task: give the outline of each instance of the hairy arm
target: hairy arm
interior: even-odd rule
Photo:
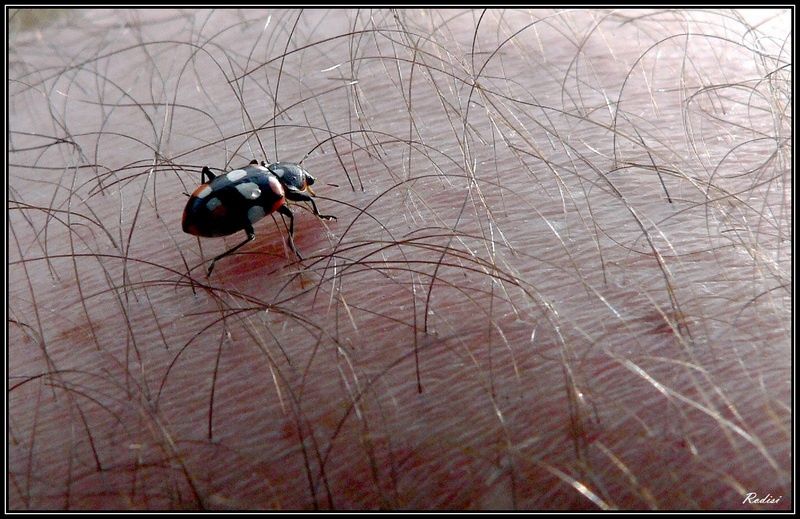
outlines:
[[[14,35],[10,52],[9,141],[8,450],[11,509],[73,508],[363,509],[787,509],[793,505],[790,484],[791,68],[788,11],[312,11],[82,12]],[[310,211],[295,210],[295,243],[306,259],[299,263],[286,245],[286,227],[278,215],[256,224],[256,240],[219,262],[210,280],[204,276],[209,260],[244,237],[201,240],[181,232],[180,213],[204,165],[226,171],[254,159],[300,162],[316,177],[317,206],[338,221],[318,221]]]

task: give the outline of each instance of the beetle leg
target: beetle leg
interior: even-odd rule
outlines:
[[[327,220],[335,220],[338,218],[334,215],[326,215],[320,214],[316,205],[313,199],[314,198],[308,197],[308,200],[311,204],[315,215],[322,219]]]
[[[289,232],[289,243],[290,247],[300,260],[304,259],[296,247],[293,240],[294,228],[294,221],[292,212],[286,205],[282,205],[277,211],[281,214],[288,217],[290,221]]]
[[[317,207],[313,198],[307,195],[300,193],[292,193],[291,200],[298,201],[306,201],[311,203],[313,209],[313,213],[320,218],[326,220],[337,219],[337,217],[333,215],[324,215],[319,212]]]
[[[250,224],[244,229],[247,234],[247,238],[242,242],[234,247],[219,255],[214,258],[208,268],[207,275],[209,278],[213,270],[216,262],[222,258],[231,254],[243,246],[251,241],[255,238],[255,234],[254,230]]]
[[[201,184],[207,182],[205,182],[205,178],[207,177],[209,182],[213,180],[217,177],[216,176],[207,166],[204,166],[202,170],[201,177]]]

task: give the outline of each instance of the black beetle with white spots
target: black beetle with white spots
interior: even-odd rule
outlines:
[[[253,224],[275,211],[289,218],[289,245],[299,259],[303,259],[294,244],[294,217],[285,201],[310,202],[315,215],[322,219],[337,219],[332,215],[320,214],[313,198],[315,194],[311,187],[316,179],[298,164],[283,162],[268,164],[254,160],[245,167],[217,176],[207,167],[203,167],[200,181],[209,180],[195,189],[186,205],[182,220],[182,227],[185,233],[203,237],[218,237],[244,231],[247,237],[244,241],[214,258],[208,268],[207,275],[211,275],[216,261],[231,254],[255,238]]]

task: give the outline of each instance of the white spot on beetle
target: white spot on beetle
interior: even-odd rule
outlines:
[[[276,194],[280,196],[284,196],[284,190],[282,185],[278,179],[274,177],[269,177],[269,184],[272,191]]]
[[[258,198],[261,194],[260,188],[255,183],[247,182],[234,186],[241,194],[244,198],[250,200],[254,200]]]
[[[260,206],[252,206],[248,211],[248,218],[250,223],[254,223],[258,221],[263,218],[266,214],[264,209]]]
[[[239,180],[247,176],[247,172],[243,170],[239,169],[227,173],[227,178],[232,182],[238,181]]]
[[[214,211],[215,209],[221,205],[221,201],[217,198],[213,197],[206,202],[206,208],[210,211]]]

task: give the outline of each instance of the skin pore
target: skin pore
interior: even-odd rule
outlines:
[[[10,509],[599,509],[791,509],[791,95],[790,12],[786,10],[291,10],[220,10],[40,11],[51,18],[28,23],[29,11],[11,12],[8,116],[8,486]],[[298,260],[286,243],[288,227],[277,212],[255,224],[256,239],[217,263],[212,278],[204,276],[210,260],[246,237],[198,238],[181,232],[181,212],[205,165],[220,174],[255,160],[300,162],[315,178],[316,206],[339,220],[321,221],[303,204],[292,204]]]

